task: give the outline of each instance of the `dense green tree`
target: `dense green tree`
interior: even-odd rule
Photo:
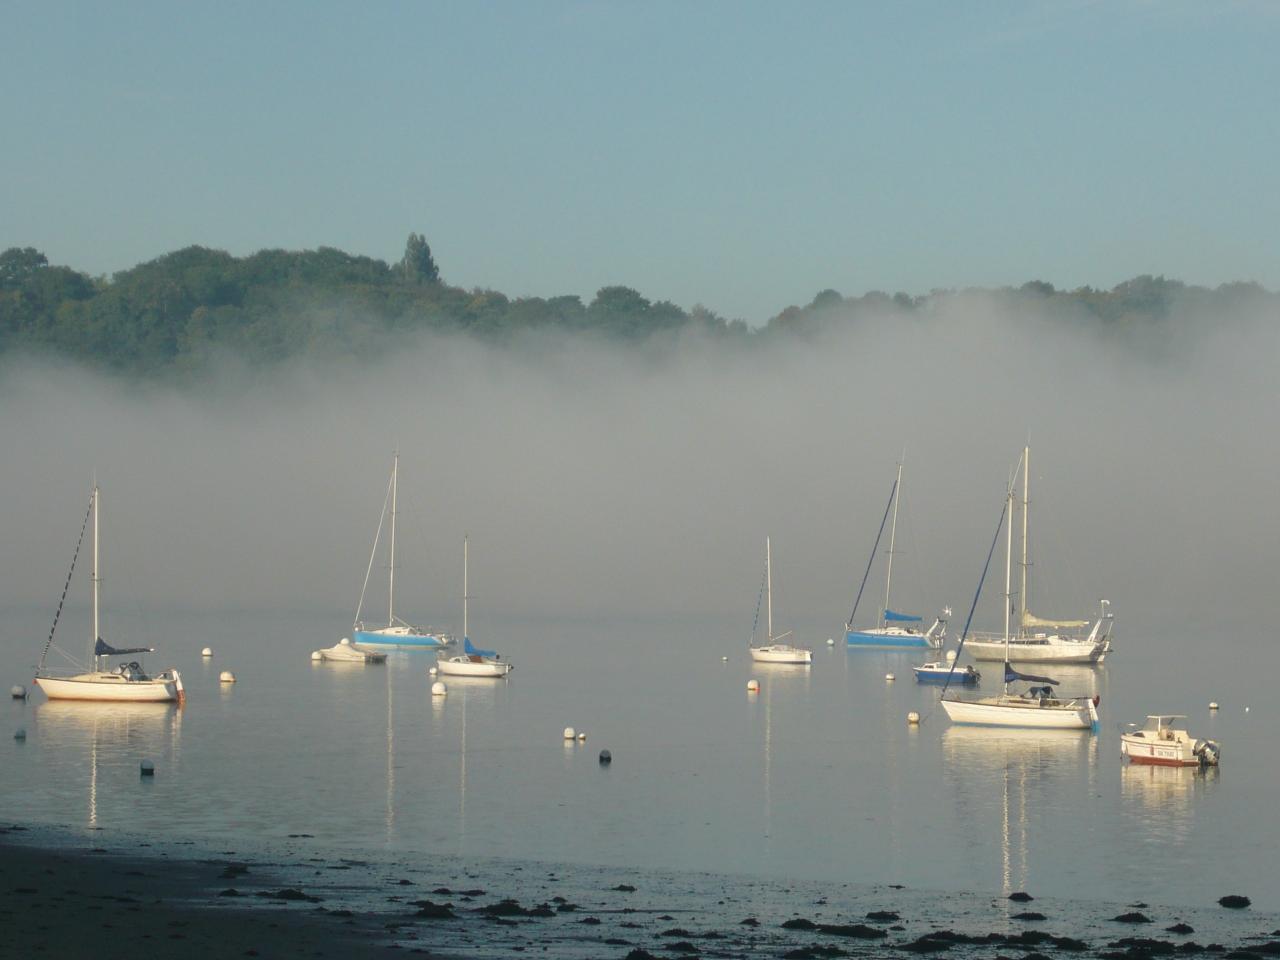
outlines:
[[[404,255],[401,262],[401,268],[405,279],[410,282],[419,283],[439,283],[439,270],[434,260],[429,246],[424,236],[411,232],[408,238]]]

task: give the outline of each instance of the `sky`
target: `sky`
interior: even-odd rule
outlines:
[[[591,295],[608,284],[757,323],[830,287],[846,293],[1020,284],[1028,280],[1105,287],[1146,272],[1208,285],[1244,279],[1280,288],[1280,12],[1274,3],[1204,2],[728,3],[113,3],[4,2],[0,49],[6,135],[0,155],[0,247],[36,246],[53,262],[104,275],[194,243],[245,255],[260,249],[330,246],[394,261],[411,230],[426,234],[446,282],[519,296]]]

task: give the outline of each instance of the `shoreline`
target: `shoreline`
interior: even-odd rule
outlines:
[[[872,887],[541,864],[422,862],[391,864],[298,853],[291,863],[173,848],[173,841],[119,843],[120,837],[61,837],[55,828],[0,826],[0,912],[10,933],[0,940],[0,957],[135,958],[140,947],[162,957],[385,957],[407,952],[441,958],[509,956],[522,953],[589,958],[787,957],[797,959],[842,956],[1098,956],[1131,960],[1167,954],[1224,956],[1237,960],[1280,955],[1280,918],[1263,913],[1217,907],[1173,908],[1143,903],[1087,903],[909,890],[896,884]]]

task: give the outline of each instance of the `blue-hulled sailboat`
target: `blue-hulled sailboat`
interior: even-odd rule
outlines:
[[[853,609],[845,625],[847,645],[854,647],[941,648],[945,640],[945,617],[950,611],[944,611],[944,615],[936,618],[927,631],[917,626],[924,621],[921,616],[895,611],[889,607],[893,560],[895,550],[898,507],[902,470],[900,462],[890,496]],[[863,629],[856,629],[852,626],[891,509],[893,518],[887,566],[884,604],[876,626]]]
[[[387,494],[377,530],[353,626],[353,641],[360,646],[402,649],[434,649],[449,645],[454,641],[447,633],[415,626],[395,615],[394,602],[395,541],[398,474],[398,451],[393,457],[393,468]],[[389,553],[389,597],[387,622],[385,626],[366,625],[361,619],[365,595],[384,524],[389,516],[390,520]]]

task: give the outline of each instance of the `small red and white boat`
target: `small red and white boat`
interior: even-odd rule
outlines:
[[[1181,715],[1147,716],[1145,725],[1140,729],[1121,734],[1121,752],[1131,763],[1172,766],[1217,766],[1220,756],[1220,747],[1215,741],[1196,739],[1185,729],[1177,725],[1177,721],[1185,721],[1186,717]]]

